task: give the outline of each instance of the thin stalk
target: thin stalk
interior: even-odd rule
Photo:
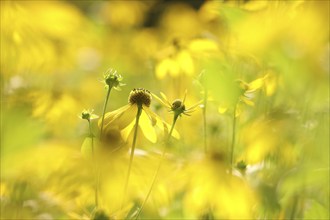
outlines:
[[[101,121],[100,136],[100,141],[102,138],[103,132],[104,120],[106,109],[108,102],[110,94],[112,87],[108,86],[107,92],[103,108],[103,111]]]
[[[207,98],[207,90],[205,90],[204,95],[203,106],[204,104],[203,113],[202,111],[203,115],[203,123],[204,139],[204,150],[206,154],[207,152],[207,129],[206,124],[207,126],[206,121],[206,114]]]
[[[236,102],[234,109],[233,118],[233,122],[232,139],[231,145],[230,158],[230,172],[232,175],[233,167],[233,159],[235,143],[236,129],[236,112],[237,104]]]
[[[297,210],[298,201],[298,197],[296,194],[293,201],[291,212],[290,215],[290,219],[293,219],[291,220],[295,219],[296,212]]]
[[[128,170],[125,183],[124,189],[124,193],[121,205],[121,210],[123,206],[123,204],[125,201],[126,196],[127,192],[127,189],[129,181],[132,165],[134,154],[136,142],[138,130],[139,121],[142,111],[142,106],[138,106],[138,110],[137,112],[135,126],[133,140],[131,150],[130,158],[129,163]]]
[[[138,219],[152,191],[156,182],[161,166],[163,161],[165,157],[166,149],[167,149],[166,146],[168,143],[170,139],[176,123],[177,119],[179,115],[174,115],[173,122],[167,139],[162,153],[161,158],[156,171],[152,180],[152,182],[146,197],[141,206],[139,210],[135,219]]]
[[[92,154],[94,157],[94,139],[93,135],[90,121],[88,119],[89,133],[90,138],[91,136],[92,142]]]
[[[98,191],[99,179],[98,175],[96,162],[95,160],[94,141],[94,137],[93,135],[90,121],[88,120],[90,136],[92,140],[92,144],[91,142],[92,148],[92,156],[95,163],[94,165],[95,167],[94,166],[94,171],[96,179],[94,192],[95,202],[95,208],[99,207],[98,206]]]

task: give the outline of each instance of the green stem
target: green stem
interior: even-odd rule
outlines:
[[[99,207],[98,206],[98,192],[99,180],[98,171],[95,158],[94,143],[94,137],[93,135],[90,121],[88,120],[90,136],[92,140],[92,144],[91,142],[92,148],[92,156],[95,163],[94,166],[95,166],[94,168],[94,172],[96,179],[94,192],[95,200],[94,198],[95,202],[95,208]]]
[[[124,204],[127,192],[128,185],[131,171],[134,154],[136,142],[138,130],[139,123],[139,119],[141,115],[142,111],[142,106],[138,106],[138,110],[137,112],[135,126],[133,140],[131,150],[130,158],[129,163],[128,170],[125,183],[124,189],[124,193],[121,205],[121,211]]]
[[[237,104],[236,102],[234,109],[233,118],[233,122],[232,139],[231,145],[230,158],[230,172],[232,175],[233,167],[233,161],[234,151],[236,131],[236,112]]]
[[[141,206],[139,210],[135,219],[138,219],[152,191],[156,182],[161,166],[163,161],[165,157],[166,149],[166,144],[168,144],[170,140],[171,136],[175,126],[177,119],[179,115],[174,115],[173,121],[168,137],[166,142],[162,153],[161,158],[156,171],[152,180],[152,182],[146,197]]]
[[[294,198],[291,211],[290,215],[290,219],[292,220],[295,219],[296,212],[297,210],[298,200],[298,196],[296,195],[295,194]]]
[[[110,94],[112,87],[108,86],[107,92],[103,108],[103,111],[101,121],[100,136],[100,141],[102,138],[103,132],[104,120],[106,109],[108,102]]]
[[[204,101],[203,105],[204,103],[203,114],[203,127],[204,129],[203,128],[204,132],[204,150],[206,154],[207,152],[207,134],[206,119],[206,114],[207,98],[207,90],[205,90],[204,94],[204,98],[203,103]]]
[[[92,142],[92,154],[94,157],[94,140],[92,130],[90,121],[88,119],[89,133],[90,138],[91,136]]]

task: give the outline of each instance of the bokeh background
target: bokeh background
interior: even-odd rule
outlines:
[[[120,208],[124,180],[128,165],[130,142],[126,143],[115,129],[108,134],[108,143],[99,146],[97,160],[100,165],[100,202],[96,215],[94,208],[94,178],[91,157],[81,149],[88,144],[88,124],[77,117],[83,109],[94,109],[95,114],[101,115],[106,90],[101,82],[104,73],[111,67],[124,77],[122,91],[111,91],[108,112],[127,104],[129,92],[134,88],[145,88],[158,95],[162,92],[172,101],[183,97],[187,89],[185,104],[188,108],[203,99],[208,104],[197,108],[191,115],[180,117],[175,127],[181,137],[170,142],[166,159],[161,168],[158,180],[140,218],[167,219],[329,219],[329,1],[256,1],[250,0],[132,1],[1,1],[1,219],[130,219],[144,200],[159,162],[163,145],[161,139],[156,143],[150,143],[141,136],[138,141],[125,209]],[[152,100],[151,109],[171,125],[173,116],[157,100]],[[235,148],[233,158],[234,171],[230,173],[230,151],[234,134]],[[94,135],[99,134],[95,120],[92,124]],[[242,85],[254,87],[253,91],[243,90]],[[244,95],[247,100],[237,103]]]

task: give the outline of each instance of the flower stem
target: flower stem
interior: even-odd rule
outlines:
[[[99,178],[97,172],[98,174],[97,166],[95,158],[94,143],[94,137],[92,131],[90,120],[88,120],[89,128],[89,130],[90,134],[89,134],[92,141],[91,143],[92,147],[92,157],[95,163],[94,166],[95,166],[94,169],[94,173],[96,178],[95,183],[94,194],[95,200],[94,198],[95,204],[95,208],[99,207],[98,206],[98,192]]]
[[[139,121],[142,111],[142,106],[138,106],[138,110],[137,112],[135,126],[133,140],[131,150],[130,158],[129,163],[128,170],[125,183],[124,189],[124,193],[121,205],[121,210],[124,204],[127,192],[128,185],[130,176],[132,165],[134,154],[136,142],[137,136],[138,131]]]
[[[108,86],[107,88],[107,92],[105,100],[103,109],[101,122],[100,135],[100,141],[102,138],[103,133],[104,119],[106,110],[110,94],[112,87]]]
[[[206,124],[207,126],[206,121],[206,114],[207,98],[207,90],[204,91],[204,97],[203,104],[204,106],[202,114],[203,112],[203,123],[204,139],[204,150],[206,154],[207,152],[207,129]]]
[[[233,159],[235,143],[236,133],[236,112],[237,104],[236,102],[234,109],[233,116],[232,137],[231,145],[230,158],[230,172],[232,175],[233,167]]]
[[[161,158],[156,171],[152,180],[152,182],[146,197],[141,206],[137,214],[135,219],[138,219],[152,191],[152,189],[153,189],[157,179],[162,163],[165,157],[166,150],[166,146],[169,142],[176,123],[177,119],[179,115],[174,115],[173,121],[169,134],[162,153]]]

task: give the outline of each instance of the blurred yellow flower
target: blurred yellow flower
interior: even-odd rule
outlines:
[[[165,8],[164,12],[162,15],[159,23],[162,30],[164,32],[171,37],[176,36],[183,37],[187,37],[196,36],[202,30],[202,26],[198,18],[197,12],[191,7],[187,4],[182,4],[173,2],[175,3],[170,5]]]
[[[212,155],[212,158],[204,158],[189,165],[185,173],[191,173],[186,189],[183,201],[185,217],[193,219],[201,218],[201,216],[210,214],[211,212],[215,219],[253,219],[253,209],[257,201],[255,196],[250,188],[243,179],[236,176],[231,176],[226,173],[226,166],[222,160],[222,156]]]
[[[135,118],[140,106],[142,110],[139,123],[139,128],[141,129],[143,134],[147,139],[153,143],[157,142],[157,136],[156,131],[154,127],[156,126],[162,130],[166,133],[168,132],[169,125],[163,121],[160,117],[149,109],[151,103],[152,97],[150,92],[145,89],[139,88],[132,90],[129,97],[128,104],[114,111],[105,114],[104,125],[105,133],[112,130],[110,129],[116,127],[120,130],[124,140],[127,140],[135,125]],[[99,127],[101,122],[99,120]]]
[[[106,1],[102,6],[102,10],[100,11],[100,15],[103,20],[111,25],[112,27],[120,29],[126,29],[131,28],[135,26],[141,25],[144,20],[146,14],[144,12],[149,8],[150,2],[142,1]]]
[[[31,72],[35,74],[46,73],[53,73],[55,69],[57,74],[67,71],[76,61],[77,51],[88,34],[86,33],[87,21],[77,8],[62,1],[1,1],[1,65],[4,71],[1,74],[13,75]],[[57,71],[64,67],[66,71]],[[81,30],[85,30],[83,34]]]
[[[183,50],[175,52],[168,57],[165,58],[158,63],[156,67],[156,76],[161,79],[167,76],[168,75],[172,77],[176,77],[180,75],[181,74],[191,76],[194,74],[195,69],[194,62],[192,57],[188,52],[187,50]]]
[[[278,86],[279,82],[278,76],[276,75],[274,71],[270,70],[269,70],[265,76],[264,79],[264,84],[265,92],[266,96],[272,96],[275,92]]]
[[[161,98],[154,94],[152,94],[158,101],[166,107],[177,116],[181,116],[183,114],[189,116],[190,116],[190,113],[194,111],[196,108],[198,106],[203,102],[201,101],[195,104],[188,108],[186,108],[185,103],[185,101],[187,92],[186,90],[183,100],[179,99],[174,100],[172,103],[169,102],[165,94],[161,92],[160,93],[162,97],[163,98]]]
[[[196,59],[198,59],[205,57],[218,51],[218,46],[216,42],[209,39],[200,38],[196,38],[185,43],[182,39],[173,39],[172,44],[163,50],[157,55],[159,60],[156,66],[156,76],[160,79],[162,79],[168,75],[172,77],[177,77],[181,75],[192,76],[195,74],[196,68]]]
[[[64,91],[61,92],[57,91],[36,91],[30,93],[29,97],[33,100],[32,104],[33,106],[32,115],[39,118],[43,119],[48,124],[50,129],[55,132],[59,132],[59,133],[63,134],[63,129],[71,130],[72,131],[76,123],[75,117],[74,117],[80,108],[80,103],[76,98]]]
[[[259,78],[249,83],[247,83],[241,80],[237,80],[238,83],[241,90],[241,94],[239,97],[237,102],[234,107],[235,111],[235,117],[237,117],[241,114],[242,110],[242,105],[243,103],[250,106],[254,106],[254,102],[252,101],[254,97],[255,92],[261,89],[264,85],[264,83],[266,76],[265,77]],[[221,114],[225,113],[228,109],[230,107],[226,106],[219,106],[218,110]]]

